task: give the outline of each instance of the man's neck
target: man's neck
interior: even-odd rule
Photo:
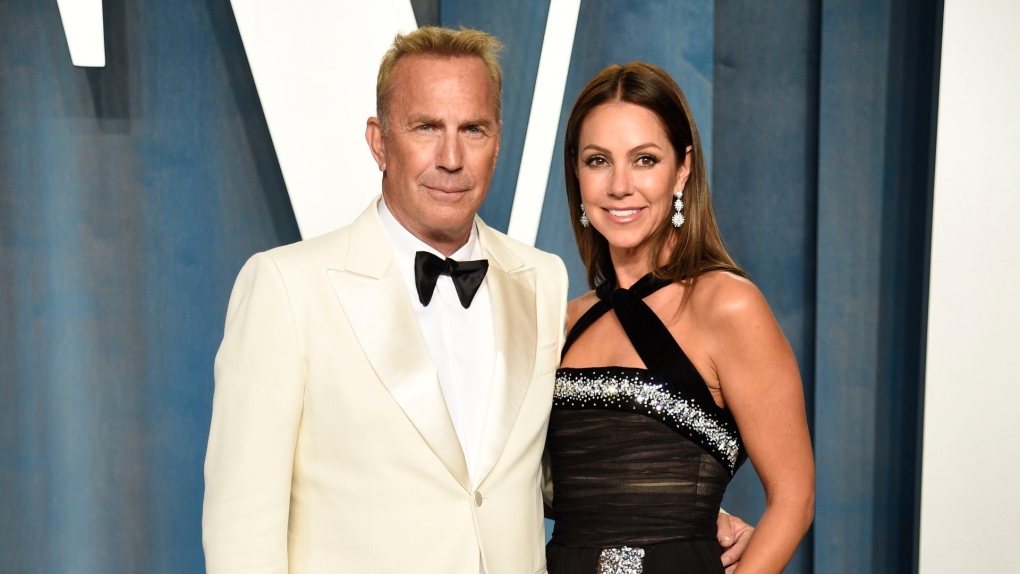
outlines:
[[[470,236],[470,229],[461,241],[449,241],[438,239],[418,236],[412,232],[416,237],[426,244],[435,249],[445,257],[449,257],[466,245]]]
[[[384,196],[381,203],[383,207],[403,229],[425,244],[434,249],[445,257],[449,257],[467,244],[470,238],[473,223],[461,234],[454,238],[440,234],[437,232],[431,236],[419,233],[407,226],[398,213],[391,209]]]

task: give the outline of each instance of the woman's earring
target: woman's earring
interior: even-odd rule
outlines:
[[[581,214],[579,219],[582,226],[586,228],[589,226],[589,220],[586,214],[585,209],[583,203],[580,205],[581,210]]]
[[[676,198],[674,204],[675,212],[672,218],[672,223],[675,228],[679,228],[684,224],[685,220],[682,210],[684,206],[682,198],[683,194],[683,189],[678,189],[675,193]]]

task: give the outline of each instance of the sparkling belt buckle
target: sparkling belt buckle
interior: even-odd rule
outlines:
[[[645,555],[645,550],[641,548],[633,548],[626,546],[616,548],[609,548],[602,550],[598,563],[597,574],[642,574],[643,570],[643,558]]]

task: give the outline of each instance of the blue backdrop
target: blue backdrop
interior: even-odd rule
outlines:
[[[228,0],[105,0],[107,68],[89,70],[72,67],[55,1],[4,0],[0,13],[0,572],[201,572],[202,469],[212,394],[212,365],[232,280],[249,254],[300,239]],[[727,246],[765,293],[801,365],[818,462],[817,522],[787,572],[908,572],[916,569],[919,413],[931,190],[932,126],[941,6],[920,0],[817,1],[673,0],[582,1],[559,129],[579,88],[605,64],[640,59],[660,64],[676,77],[690,100],[710,159],[714,202]],[[548,10],[548,0],[496,3],[414,0],[418,22],[480,27],[505,41],[505,125],[499,166],[481,216],[505,231],[512,203]],[[583,275],[569,229],[557,145],[537,242],[568,262],[574,296],[584,291]],[[765,504],[752,468],[745,465],[727,494],[726,508],[753,521]]]

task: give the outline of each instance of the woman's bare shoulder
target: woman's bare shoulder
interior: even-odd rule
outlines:
[[[582,316],[599,300],[594,291],[590,291],[570,301],[567,308],[567,328],[568,332],[572,329],[577,320]]]
[[[727,271],[712,271],[701,276],[691,297],[692,306],[707,326],[721,326],[731,325],[735,322],[746,324],[746,321],[761,317],[771,318],[771,312],[762,294],[755,284],[748,279]]]

